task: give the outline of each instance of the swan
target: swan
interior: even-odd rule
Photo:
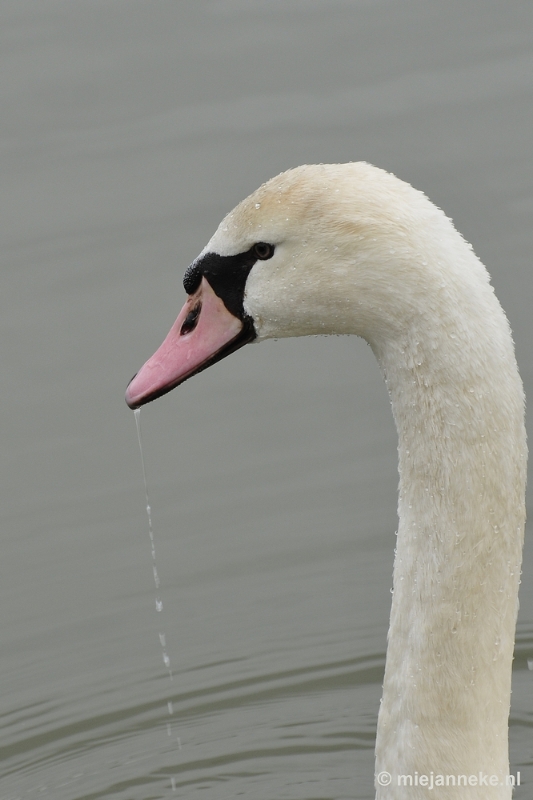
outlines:
[[[445,214],[413,187],[381,169],[362,163],[300,166],[269,180],[229,213],[183,278],[188,299],[164,342],[128,385],[126,400],[131,409],[153,400],[250,341],[315,334],[354,334],[364,338],[373,350],[388,389],[398,436],[399,477],[398,526],[387,656],[375,745],[377,800],[488,800],[509,800],[508,723],[513,652],[525,517],[526,447],[523,392],[509,326],[485,268]]]

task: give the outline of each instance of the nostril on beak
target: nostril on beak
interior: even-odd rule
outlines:
[[[181,327],[180,334],[182,336],[194,330],[198,322],[199,317],[201,309],[201,303],[198,303],[188,314]]]

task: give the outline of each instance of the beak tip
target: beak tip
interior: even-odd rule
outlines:
[[[131,385],[136,377],[138,373],[136,373],[129,382],[126,390],[125,397],[125,401],[129,408],[135,410],[140,406],[136,403],[135,399],[130,390]]]

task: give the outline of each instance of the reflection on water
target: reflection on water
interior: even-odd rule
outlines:
[[[385,390],[369,349],[351,338],[272,342],[246,348],[145,410],[142,426],[152,502],[143,501],[139,458],[123,393],[129,377],[157,347],[182,306],[182,272],[208,240],[221,217],[262,181],[297,163],[364,159],[396,172],[444,208],[486,263],[513,328],[526,392],[532,383],[531,253],[533,248],[531,5],[492,2],[293,0],[289,3],[201,0],[194,4],[115,3],[50,0],[44,5],[12,0],[0,6],[3,184],[2,400],[3,533],[0,581],[2,623],[1,798],[124,798],[189,797],[196,789],[206,798],[372,798],[373,746],[384,664],[396,516],[396,438]],[[522,772],[517,800],[531,796],[532,762],[533,555],[527,543],[513,679],[511,773]],[[157,538],[157,566],[147,553],[144,505],[149,505]],[[154,580],[164,591],[165,629],[154,612]]]
[[[275,672],[261,673],[258,666],[241,659],[214,665],[198,665],[199,675],[192,681],[182,674],[175,677],[190,690],[173,695],[174,726],[180,731],[181,750],[175,741],[161,739],[163,713],[160,700],[145,701],[124,709],[98,713],[77,724],[63,725],[51,708],[28,708],[13,723],[23,726],[23,719],[44,714],[49,718],[46,734],[26,736],[25,746],[12,750],[10,777],[15,788],[17,771],[24,770],[23,795],[38,796],[45,792],[56,797],[128,797],[133,789],[137,796],[163,796],[173,777],[177,789],[202,788],[208,797],[231,797],[235,790],[232,778],[238,778],[245,791],[263,793],[265,775],[278,775],[287,788],[309,781],[325,790],[329,780],[346,796],[353,791],[353,770],[361,760],[357,752],[372,750],[374,734],[369,699],[379,702],[378,686],[383,674],[383,657],[371,657],[328,662]],[[350,722],[350,709],[355,702],[368,719],[355,729]],[[135,689],[145,697],[151,694],[145,676]]]

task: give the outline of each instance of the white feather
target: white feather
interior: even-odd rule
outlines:
[[[467,786],[460,789],[397,786],[397,775],[496,775],[504,785],[508,770],[508,722],[514,635],[523,538],[526,455],[523,393],[508,322],[493,292],[487,271],[447,217],[423,195],[393,176],[364,163],[302,166],[268,181],[227,216],[204,251],[229,255],[246,251],[258,240],[276,245],[273,259],[257,262],[247,279],[244,308],[253,319],[259,339],[327,333],[355,334],[365,338],[374,351],[388,387],[399,438],[399,522],[387,659],[376,746],[376,773],[386,770],[393,777],[390,787],[377,787],[378,800],[509,799],[510,787]]]

